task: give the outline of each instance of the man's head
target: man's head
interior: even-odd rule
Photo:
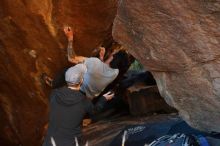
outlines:
[[[69,68],[66,72],[65,75],[65,79],[67,83],[68,86],[78,86],[82,84],[83,80],[83,78],[84,74],[87,70],[86,66],[83,64],[78,64],[74,66]]]
[[[109,65],[110,65],[111,68],[117,69],[121,70],[119,69],[127,68],[128,64],[129,66],[129,61],[128,54],[125,52],[127,51],[121,50],[120,51],[114,54],[113,57],[113,58]]]
[[[105,52],[106,51],[104,47],[101,46],[93,50],[92,55],[94,57],[96,57],[103,61],[104,60]]]

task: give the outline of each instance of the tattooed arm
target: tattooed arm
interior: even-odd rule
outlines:
[[[68,52],[68,61],[72,63],[77,64],[83,62],[84,62],[85,58],[86,57],[81,56],[77,56],[74,49],[73,48],[73,32],[71,28],[72,27],[64,27],[64,32],[67,37],[68,41],[67,54]]]

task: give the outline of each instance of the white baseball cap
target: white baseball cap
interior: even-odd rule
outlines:
[[[84,74],[87,70],[86,65],[84,64],[78,64],[74,66],[69,68],[66,72],[65,75],[65,80],[68,84],[72,84],[72,85],[80,83],[83,79]]]

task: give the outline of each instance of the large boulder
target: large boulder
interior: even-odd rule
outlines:
[[[158,85],[160,93],[165,99],[167,103],[176,108],[181,116],[191,125],[202,130],[220,132],[220,128],[219,124],[220,118],[220,52],[220,2],[216,0],[199,0],[195,1],[191,0],[177,0],[173,1],[165,0],[121,0],[119,3],[118,11],[113,28],[113,38],[121,44],[149,70],[153,73]]]
[[[80,0],[7,0],[1,0],[0,3],[0,80],[0,137],[0,145],[16,145],[29,146],[31,145],[38,146],[42,141],[44,126],[48,118],[48,96],[49,90],[41,83],[40,76],[44,72],[52,76],[59,70],[67,66],[66,49],[66,40],[62,30],[64,25],[68,25],[72,26],[75,33],[74,38],[74,47],[79,55],[90,55],[92,49],[102,44],[106,47],[112,43],[111,30],[117,7],[117,0],[106,1],[88,0],[84,1]]]

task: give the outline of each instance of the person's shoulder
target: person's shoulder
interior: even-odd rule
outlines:
[[[60,88],[56,88],[51,90],[50,94],[50,98],[56,97],[57,96],[62,93],[65,89],[62,87]]]
[[[51,90],[51,94],[55,94],[63,90],[63,86],[62,88],[56,88]]]
[[[109,78],[109,77],[113,79],[115,79],[119,73],[119,69],[115,69],[110,67],[106,65],[104,69],[102,70],[102,74],[107,77]]]
[[[90,57],[85,59],[87,60],[85,61],[90,61],[91,62],[92,61],[97,62],[101,62],[101,60],[99,58],[95,57]]]
[[[104,64],[99,58],[95,57],[90,57],[86,59],[85,62],[85,63],[87,66],[88,67],[91,65],[100,65]]]

